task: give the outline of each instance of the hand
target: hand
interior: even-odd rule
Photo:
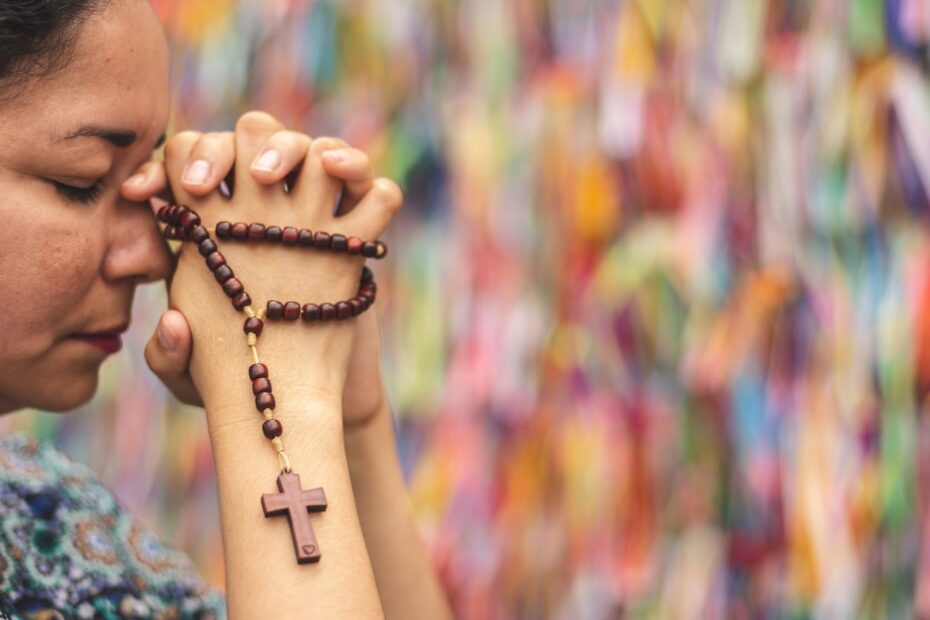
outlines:
[[[255,185],[274,186],[300,166],[304,147],[311,156],[322,154],[314,160],[320,176],[329,175],[345,182],[338,214],[351,216],[333,218],[332,231],[336,233],[344,221],[361,221],[358,214],[350,214],[361,202],[385,222],[401,202],[400,190],[387,179],[373,180],[369,162],[365,154],[331,138],[321,138],[310,143],[306,136],[285,132],[268,116],[251,114],[264,128],[269,143],[253,149],[256,153],[265,151],[273,144],[283,154],[282,161],[274,171],[260,170],[253,166],[248,171]],[[228,133],[203,135],[182,134],[188,158],[179,162],[178,149],[169,146],[169,170],[173,153],[180,190],[195,198],[209,196],[234,164],[237,135]],[[200,404],[200,398],[190,379],[188,364],[192,342],[189,329],[183,315],[170,309],[162,317],[157,331],[146,346],[146,357],[151,367],[182,401]],[[366,385],[366,390],[348,389],[344,403],[347,425],[354,419],[367,417],[370,411],[364,405],[384,400],[380,388],[378,327],[372,310],[355,320],[366,334],[352,354],[354,368],[359,368],[349,385]],[[165,187],[164,169],[157,162],[149,162],[123,188],[124,196],[134,200],[144,200],[152,197]],[[240,218],[270,222],[270,217],[260,215]],[[190,172],[204,170],[207,175],[183,175],[182,171]],[[222,219],[236,219],[230,214],[222,212]],[[191,166],[197,159],[209,163]],[[237,179],[245,176],[240,166]],[[218,207],[228,212],[229,204]],[[285,255],[295,251],[277,250]],[[228,256],[232,248],[223,247]],[[204,208],[195,206],[202,214]],[[299,193],[299,179],[295,192]],[[235,270],[236,261],[230,260]],[[239,134],[244,127],[240,122]]]

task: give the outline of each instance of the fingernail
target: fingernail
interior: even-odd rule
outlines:
[[[177,339],[173,331],[165,325],[164,321],[161,321],[158,326],[157,333],[158,338],[161,345],[167,352],[174,352],[177,346]]]
[[[210,163],[204,160],[197,160],[188,164],[182,177],[182,181],[189,184],[198,185],[203,184],[206,180],[210,171]]]
[[[281,164],[281,158],[279,152],[273,149],[269,149],[262,154],[255,162],[252,167],[255,171],[272,172]]]
[[[344,161],[348,159],[348,151],[342,149],[340,150],[333,150],[324,152],[323,157],[334,163],[339,163]]]
[[[128,178],[124,183],[130,185],[139,185],[143,184],[146,179],[146,175],[142,173],[137,173]]]

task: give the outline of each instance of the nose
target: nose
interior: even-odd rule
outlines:
[[[167,248],[148,203],[133,202],[119,196],[113,207],[112,223],[109,228],[109,245],[104,259],[103,274],[109,281],[132,280],[140,284],[164,279],[169,275],[171,263]]]

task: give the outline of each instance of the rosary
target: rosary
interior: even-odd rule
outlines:
[[[277,480],[278,493],[262,494],[261,502],[265,517],[287,515],[298,564],[319,562],[321,554],[311,526],[309,513],[326,511],[327,502],[322,488],[302,490],[299,475],[291,468],[282,440],[283,426],[274,416],[275,403],[267,366],[259,361],[257,341],[263,330],[265,320],[303,321],[309,323],[349,319],[366,311],[375,302],[377,287],[370,267],[364,266],[356,297],[335,303],[307,303],[302,306],[294,301],[268,301],[265,308],[254,311],[250,297],[218,249],[217,245],[195,211],[183,205],[166,205],[158,210],[158,219],[166,224],[163,234],[165,238],[195,243],[207,266],[232,302],[233,308],[247,315],[243,327],[254,360],[248,371],[257,410],[264,418],[262,432],[275,448],[282,468]],[[381,241],[372,242],[342,235],[291,227],[266,226],[262,224],[222,221],[216,224],[214,231],[217,239],[250,242],[263,242],[292,247],[296,246],[382,259],[387,253],[387,246]]]

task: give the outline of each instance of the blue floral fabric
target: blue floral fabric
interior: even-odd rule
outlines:
[[[222,594],[207,586],[184,554],[165,545],[124,509],[88,468],[73,461],[51,446],[20,435],[0,437],[0,617],[23,618],[126,618],[217,619],[227,617]]]

